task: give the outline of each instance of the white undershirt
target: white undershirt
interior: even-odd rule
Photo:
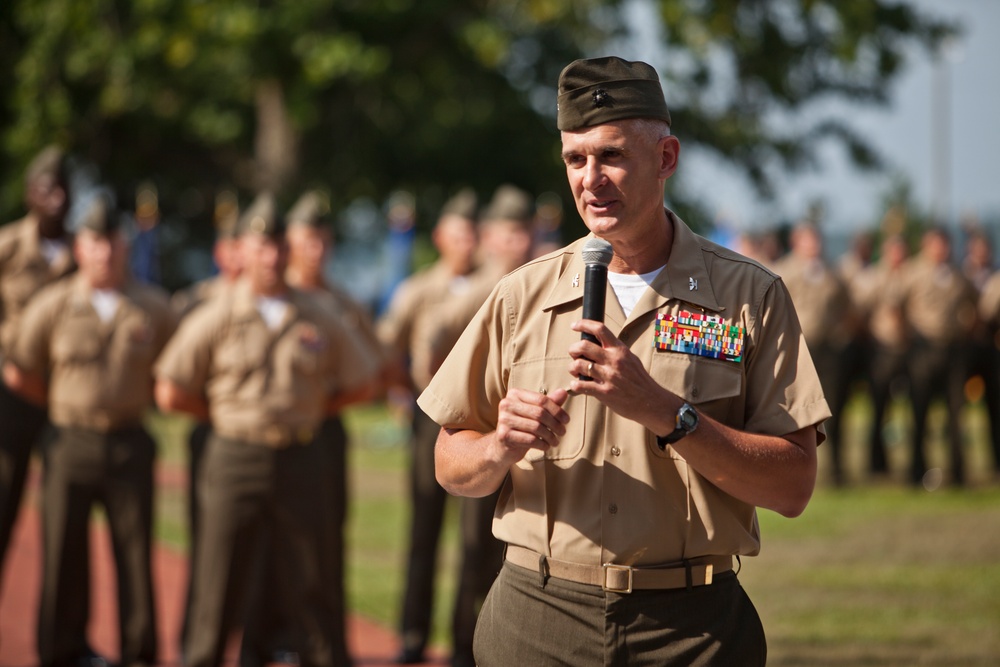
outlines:
[[[665,267],[665,264],[651,272],[643,274],[624,274],[608,272],[608,280],[626,316],[629,317],[645,290]]]
[[[256,296],[256,303],[257,310],[269,329],[273,331],[279,329],[288,309],[288,302],[284,298],[278,297]]]
[[[50,268],[69,251],[68,244],[64,241],[45,238],[41,239],[40,251]]]
[[[91,292],[91,303],[99,318],[104,323],[109,322],[114,316],[118,308],[121,299],[121,295],[117,290],[109,289],[93,289]]]

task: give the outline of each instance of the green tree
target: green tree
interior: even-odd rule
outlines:
[[[470,184],[486,196],[500,182],[512,182],[533,191],[565,191],[554,121],[554,84],[561,68],[574,57],[602,54],[614,44],[635,45],[628,32],[629,13],[644,0],[472,0],[295,0],[10,0],[0,9],[1,167],[0,211],[8,218],[20,207],[20,171],[37,148],[55,140],[96,166],[127,203],[139,181],[151,180],[159,186],[161,205],[194,223],[210,218],[209,201],[220,187],[235,185],[244,195],[264,185],[290,196],[305,185],[328,187],[335,210],[359,195],[381,199],[400,186],[415,193],[426,223],[445,196],[459,184]],[[846,123],[830,118],[808,125],[773,122],[775,112],[791,119],[810,103],[842,96],[866,103],[884,103],[912,45],[934,45],[951,27],[917,14],[898,0],[647,0],[662,23],[662,52],[636,54],[659,65],[681,142],[703,145],[738,166],[764,195],[770,191],[774,169],[808,165],[819,142],[831,137],[844,143],[860,165],[877,165],[877,157]],[[691,210],[681,192],[671,192],[671,200]]]

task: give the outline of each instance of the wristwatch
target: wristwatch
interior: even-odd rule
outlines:
[[[665,449],[666,445],[675,443],[687,435],[696,430],[699,420],[699,416],[696,410],[688,403],[684,403],[679,409],[676,416],[676,428],[670,433],[663,436],[656,436],[657,444],[661,451]]]

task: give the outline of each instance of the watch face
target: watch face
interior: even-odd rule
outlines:
[[[698,416],[695,410],[689,406],[684,405],[678,414],[679,427],[689,432],[695,429],[698,423]]]

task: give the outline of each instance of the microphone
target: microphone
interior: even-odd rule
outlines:
[[[581,251],[582,257],[585,264],[585,279],[583,303],[583,318],[600,322],[604,322],[608,266],[613,256],[613,250],[611,245],[608,241],[598,238],[591,238],[584,245]],[[600,345],[598,339],[591,334],[583,333],[580,338]],[[591,377],[582,374],[579,379],[586,381],[592,381]]]

